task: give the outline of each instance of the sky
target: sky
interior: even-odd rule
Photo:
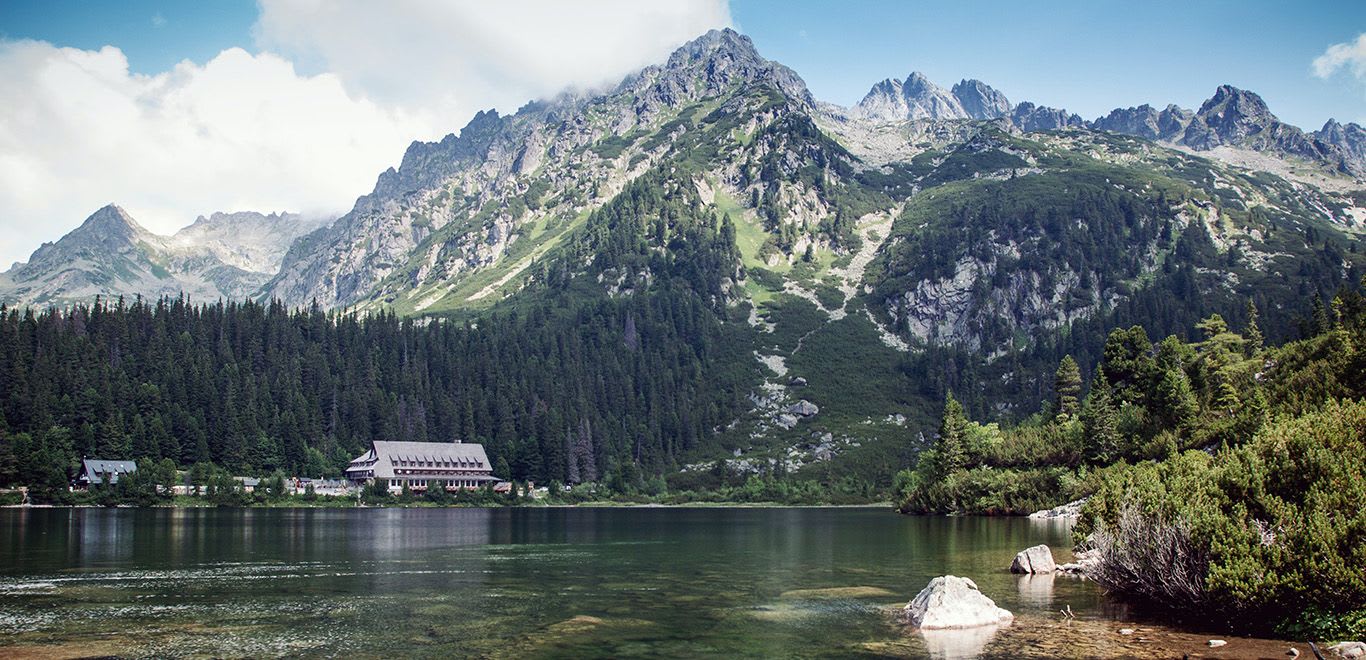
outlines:
[[[731,26],[751,36],[762,55],[796,69],[817,98],[850,106],[878,81],[919,71],[946,87],[964,78],[981,79],[1012,99],[1065,108],[1090,119],[1116,108],[1148,103],[1196,108],[1223,83],[1258,92],[1280,118],[1312,131],[1330,117],[1366,124],[1366,2],[1173,1],[1019,0],[845,2],[782,0],[692,0],[684,2],[517,0],[201,0],[2,0],[0,4],[0,246],[0,267],[25,258],[42,242],[56,240],[106,203],[118,203],[147,228],[166,235],[213,211],[341,213],[370,191],[379,172],[398,163],[411,140],[433,140],[460,129],[478,109],[493,107],[505,112],[568,87],[591,88],[615,82],[631,71],[666,58],[671,49],[710,28]]]

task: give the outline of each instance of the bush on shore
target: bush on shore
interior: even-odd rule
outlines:
[[[1108,475],[1084,509],[1077,531],[1080,542],[1100,550],[1101,563],[1093,577],[1109,590],[1180,609],[1211,606],[1245,622],[1278,625],[1282,633],[1307,633],[1333,638],[1366,636],[1366,511],[1361,505],[1366,499],[1366,402],[1332,400],[1314,413],[1277,419],[1246,444],[1211,455],[1195,450],[1163,463],[1148,463]]]

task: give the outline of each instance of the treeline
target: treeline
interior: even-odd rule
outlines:
[[[501,478],[578,483],[624,474],[641,487],[646,478],[674,469],[684,457],[712,446],[716,433],[740,414],[755,371],[739,328],[723,323],[725,280],[735,276],[734,228],[705,208],[692,186],[657,172],[644,176],[591,218],[561,253],[537,266],[542,276],[526,291],[477,320],[453,321],[400,319],[386,313],[364,316],[249,302],[193,304],[183,299],[99,301],[66,309],[0,309],[0,484],[58,482],[74,475],[80,458],[171,460],[181,466],[212,462],[236,474],[337,475],[346,462],[376,439],[483,442]],[[605,289],[616,276],[629,291],[610,297]]]
[[[1100,563],[1091,576],[1112,591],[1175,609],[1222,613],[1234,627],[1275,627],[1280,634],[1339,638],[1366,634],[1366,571],[1366,513],[1358,505],[1366,495],[1366,306],[1360,291],[1344,291],[1328,305],[1316,305],[1313,336],[1276,347],[1266,347],[1255,306],[1248,308],[1249,321],[1237,334],[1216,314],[1199,323],[1201,341],[1185,342],[1171,336],[1153,345],[1141,327],[1114,330],[1106,341],[1102,361],[1084,397],[1079,368],[1066,357],[1055,374],[1055,397],[1040,415],[1014,428],[971,422],[951,397],[932,448],[921,454],[916,468],[897,475],[904,512],[1026,513],[1090,495],[1077,530],[1080,547],[1099,551]]]

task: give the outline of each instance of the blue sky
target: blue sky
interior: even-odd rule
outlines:
[[[251,30],[259,11],[254,0],[183,0],[170,2],[163,0],[4,0],[0,5],[0,37],[11,39],[21,38],[43,40],[57,45],[96,50],[105,45],[115,45],[125,51],[134,72],[155,73],[167,70],[183,59],[204,63],[230,46],[252,47]]]
[[[1014,102],[1026,100],[1066,108],[1091,119],[1115,107],[1151,103],[1159,107],[1170,102],[1195,108],[1223,82],[1258,92],[1283,119],[1314,130],[1331,116],[1343,121],[1366,121],[1366,88],[1343,72],[1327,80],[1313,77],[1310,63],[1330,45],[1350,41],[1366,29],[1366,2],[1310,2],[1147,0],[1140,2],[979,2],[797,3],[778,0],[735,0],[730,7],[737,24],[754,39],[766,56],[796,69],[819,98],[843,104],[855,103],[875,81],[919,70],[945,87],[963,78],[977,78],[1000,89]]]
[[[877,81],[919,70],[946,87],[962,78],[977,78],[1000,89],[1012,99],[1064,107],[1090,119],[1115,107],[1141,104],[1197,106],[1223,82],[1259,92],[1281,118],[1306,128],[1317,128],[1329,117],[1366,123],[1366,85],[1343,72],[1325,79],[1312,76],[1311,61],[1332,44],[1347,42],[1366,30],[1366,1],[1313,2],[1148,0],[1139,3],[1082,1],[1046,2],[795,2],[791,0],[732,0],[729,7],[736,26],[754,39],[763,54],[797,69],[820,99],[852,105]],[[133,72],[150,74],[165,71],[184,58],[202,64],[227,47],[237,46],[256,51],[252,28],[259,14],[256,2],[243,0],[177,1],[7,0],[0,4],[0,36],[46,40],[56,45],[95,49],[110,43],[124,50]]]
[[[846,105],[856,103],[875,82],[919,70],[946,87],[963,78],[980,78],[1013,100],[1062,107],[1091,119],[1120,106],[1175,103],[1194,109],[1223,82],[1256,91],[1282,119],[1312,131],[1330,117],[1366,124],[1366,0],[1311,2],[1148,0],[1142,2],[979,0],[858,2],[771,0],[690,0],[680,3],[633,0],[324,0],[0,0],[0,189],[0,269],[72,229],[105,203],[118,203],[147,228],[165,235],[214,210],[340,214],[371,189],[379,172],[398,164],[410,141],[438,139],[463,127],[477,110],[492,107],[509,113],[530,99],[551,96],[569,86],[589,88],[613,83],[642,66],[663,61],[678,44],[713,27],[732,25],[753,38],[761,53],[800,72],[817,98]]]

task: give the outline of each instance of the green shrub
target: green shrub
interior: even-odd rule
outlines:
[[[1102,569],[1095,577],[1109,589],[1180,609],[1208,604],[1250,623],[1315,629],[1321,635],[1365,633],[1360,616],[1349,615],[1366,597],[1366,511],[1360,504],[1366,500],[1366,402],[1332,400],[1317,411],[1299,417],[1281,416],[1245,445],[1221,450],[1216,456],[1193,450],[1161,463],[1146,463],[1108,474],[1086,506],[1076,532],[1083,543],[1097,543],[1091,535],[1118,537],[1121,542],[1102,547]],[[1187,535],[1172,544],[1185,544],[1208,565],[1200,598],[1174,597],[1162,583],[1173,577],[1166,571],[1150,569],[1128,576],[1118,567],[1130,559],[1139,538],[1154,538],[1157,530],[1176,525]],[[1138,530],[1125,533],[1125,515],[1138,517]]]

